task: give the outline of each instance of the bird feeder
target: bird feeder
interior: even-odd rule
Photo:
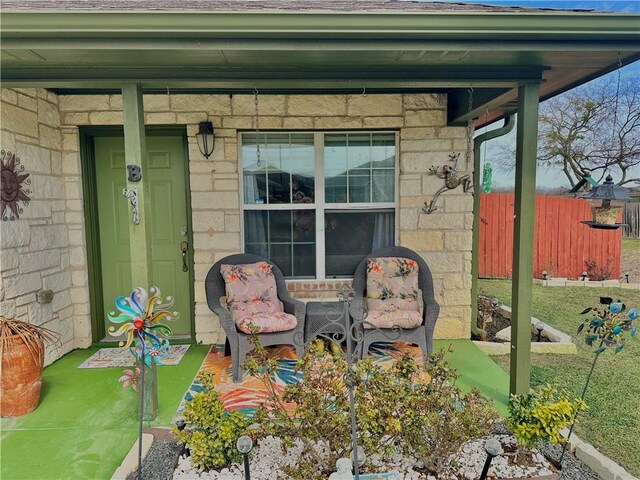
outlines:
[[[594,186],[590,192],[581,197],[586,199],[591,207],[592,217],[592,221],[581,221],[593,229],[617,229],[627,224],[615,222],[622,209],[624,202],[631,200],[625,188],[614,184],[611,175],[608,175],[604,183],[600,185]]]

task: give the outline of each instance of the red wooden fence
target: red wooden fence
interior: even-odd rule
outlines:
[[[556,277],[578,278],[586,268],[586,261],[595,261],[598,267],[605,267],[609,264],[612,279],[617,279],[620,274],[620,260],[622,229],[614,230],[598,230],[589,228],[579,221],[591,219],[591,212],[587,200],[552,196],[536,196],[535,211],[534,260],[533,272],[535,277],[541,278],[544,270]],[[513,214],[514,194],[480,194],[480,219],[478,257],[479,263],[479,276],[485,278],[510,278],[512,273]]]

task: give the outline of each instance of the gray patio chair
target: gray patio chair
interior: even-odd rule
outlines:
[[[205,282],[205,287],[208,306],[219,318],[228,340],[231,352],[233,381],[238,382],[240,378],[240,366],[244,361],[246,354],[254,348],[249,341],[250,335],[238,330],[232,318],[230,311],[220,303],[220,298],[226,296],[225,282],[220,272],[221,265],[249,264],[264,261],[270,264],[276,283],[278,298],[282,302],[285,312],[294,315],[298,321],[295,328],[287,331],[257,334],[262,346],[268,346],[282,344],[290,344],[295,346],[297,358],[300,358],[304,351],[304,346],[293,343],[294,337],[301,339],[297,342],[302,344],[304,332],[305,306],[303,302],[294,299],[288,294],[283,274],[277,266],[267,259],[256,255],[248,254],[235,254],[226,257],[214,264],[208,273]]]
[[[395,246],[381,249],[373,252],[365,257],[358,266],[354,274],[353,287],[355,293],[350,312],[352,317],[357,320],[362,317],[366,310],[365,298],[366,292],[367,259],[377,257],[399,257],[406,258],[416,261],[419,269],[418,276],[418,286],[422,293],[423,305],[422,317],[424,322],[416,328],[410,329],[403,329],[401,336],[396,340],[417,344],[421,349],[424,356],[431,355],[433,343],[433,333],[440,308],[434,297],[433,279],[430,269],[420,255],[405,247]],[[370,345],[375,342],[390,342],[384,334],[393,334],[392,329],[370,330],[361,328],[359,333],[364,334],[359,353],[361,358],[367,356]]]

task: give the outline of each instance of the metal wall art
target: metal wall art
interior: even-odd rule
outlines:
[[[1,200],[0,209],[0,215],[3,221],[13,220],[17,220],[23,212],[22,206],[26,207],[29,205],[31,191],[24,186],[32,184],[28,173],[24,173],[24,166],[15,154],[9,151],[0,150],[0,171],[1,181],[0,196]],[[23,202],[21,207],[20,202]]]
[[[439,189],[435,194],[431,202],[425,202],[425,206],[422,209],[424,213],[429,214],[433,213],[437,208],[435,204],[438,198],[443,192],[457,188],[458,186],[462,186],[464,193],[468,192],[472,184],[471,174],[467,173],[461,176],[458,171],[458,164],[460,153],[453,153],[449,155],[449,164],[445,164],[439,169],[432,165],[428,173],[444,180],[444,186]]]
[[[134,224],[138,225],[140,222],[139,214],[138,197],[138,193],[136,188],[131,189],[123,188],[123,196],[129,200],[132,206],[132,220]]]

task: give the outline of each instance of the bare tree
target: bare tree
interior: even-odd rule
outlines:
[[[543,165],[560,167],[572,186],[585,174],[590,173],[597,182],[610,173],[619,178],[618,184],[624,184],[639,179],[629,175],[631,169],[640,163],[640,93],[637,81],[626,81],[619,86],[610,81],[601,81],[586,87],[578,88],[542,104],[539,120],[539,137],[538,160]]]
[[[587,173],[599,182],[610,172],[619,185],[640,181],[640,81],[636,78],[618,83],[617,79],[605,78],[572,90],[540,104],[538,148],[538,164],[562,170],[572,187]],[[504,170],[513,168],[515,160],[512,148],[499,147],[498,160]]]

